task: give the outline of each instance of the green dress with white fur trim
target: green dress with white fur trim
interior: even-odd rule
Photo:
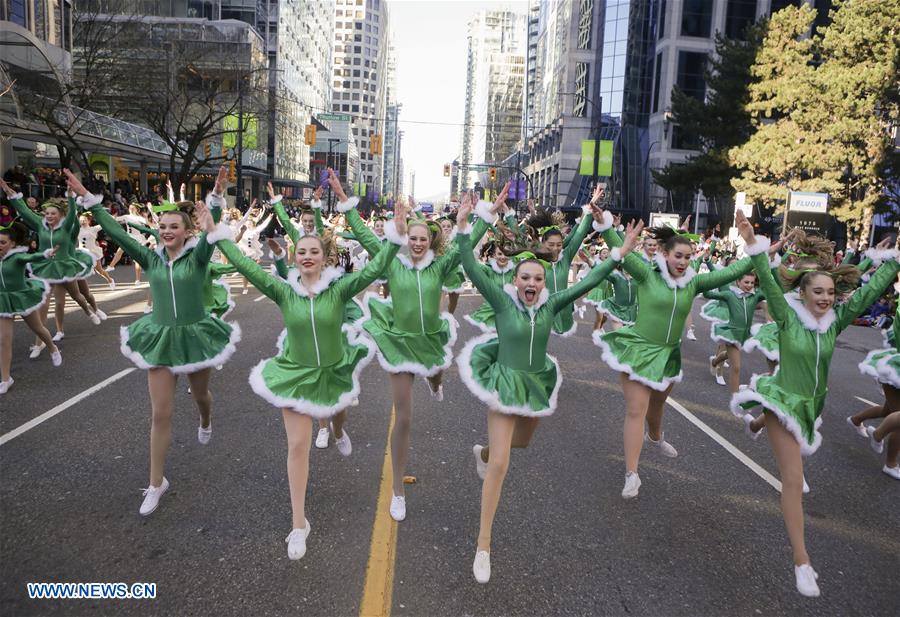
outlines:
[[[166,368],[177,374],[187,374],[223,364],[232,356],[241,337],[241,331],[237,323],[229,323],[211,314],[205,305],[202,290],[207,279],[209,265],[216,240],[231,236],[226,224],[219,224],[214,234],[201,233],[200,237],[187,240],[182,250],[174,259],[170,259],[162,244],[153,251],[135,241],[100,204],[100,199],[89,194],[78,201],[90,211],[95,220],[112,239],[142,267],[146,274],[153,300],[152,312],[142,317],[130,325],[120,327],[121,352],[141,369]],[[214,195],[209,195],[208,203],[217,201]]]
[[[582,206],[582,217],[578,225],[564,240],[564,247],[557,261],[545,267],[548,293],[552,296],[568,289],[568,278],[572,263],[590,229],[592,220],[590,206]],[[553,333],[565,338],[574,335],[577,329],[577,324],[574,319],[574,305],[570,303],[566,310],[559,311],[556,315],[553,326]]]
[[[493,410],[501,413],[533,417],[550,416],[555,410],[559,388],[562,382],[562,376],[557,360],[546,352],[553,324],[558,313],[567,310],[576,299],[601,283],[616,265],[612,257],[595,267],[580,281],[571,287],[552,295],[545,289],[535,305],[528,307],[521,303],[516,288],[510,284],[501,284],[487,275],[473,257],[469,234],[461,231],[458,238],[462,263],[472,281],[495,311],[496,332],[488,332],[469,341],[458,358],[461,379],[473,394]]]
[[[0,261],[0,318],[24,317],[39,309],[48,297],[50,289],[49,284],[43,280],[26,277],[26,272],[29,265],[34,262],[47,259],[46,255],[39,253],[29,253],[26,246],[18,246],[8,251]]]
[[[766,299],[758,289],[751,292],[745,292],[733,285],[725,291],[718,291],[712,290],[704,292],[703,296],[711,300],[721,302],[727,307],[728,315],[728,321],[724,323],[714,323],[710,335],[713,341],[740,347],[750,338],[754,312],[758,304]]]
[[[482,270],[483,274],[497,285],[501,286],[512,282],[515,268],[515,265],[511,260],[505,268],[501,268],[497,263],[495,258],[490,258],[487,264],[477,263],[478,267]],[[484,332],[491,332],[496,329],[495,322],[495,313],[493,308],[490,303],[485,300],[475,311],[470,314],[464,316],[464,319]]]
[[[876,300],[893,281],[900,270],[895,251],[891,260],[879,267],[867,284],[858,289],[845,304],[837,305],[820,318],[816,318],[797,297],[785,294],[772,275],[763,251],[752,258],[763,292],[766,296],[769,310],[777,325],[781,361],[775,375],[754,375],[749,387],[734,394],[731,400],[731,410],[738,417],[744,416],[744,410],[760,405],[769,413],[773,413],[798,442],[802,455],[810,455],[821,445],[822,436],[818,429],[822,423],[821,416],[827,393],[828,372],[837,337],[845,329]]]

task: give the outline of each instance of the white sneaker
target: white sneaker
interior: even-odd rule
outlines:
[[[311,530],[309,522],[305,518],[305,527],[301,529],[293,529],[284,541],[288,544],[287,552],[289,560],[299,560],[306,554],[306,540]]]
[[[150,304],[144,306],[143,313],[146,314],[150,314],[152,311],[152,305],[148,305]]]
[[[645,432],[645,442],[650,444],[650,445],[658,447],[662,454],[670,458],[674,458],[678,456],[677,450],[669,443],[664,440],[664,433],[661,433],[660,440],[656,441],[649,437],[649,434]]]
[[[868,438],[868,434],[866,431],[866,426],[861,422],[858,426],[852,421],[852,417],[847,417],[846,421],[854,430],[857,434],[864,438]]]
[[[428,384],[429,391],[432,397],[438,402],[442,402],[444,397],[443,394],[443,388],[442,384],[438,386],[436,390],[432,388],[431,382],[427,382]]]
[[[111,272],[115,271],[116,267],[112,266],[114,267],[107,267],[106,270],[108,273]]]
[[[351,402],[351,407],[354,407],[359,405],[359,400],[360,399],[356,398]]]
[[[14,380],[11,376],[8,380],[4,381],[0,381],[0,394],[5,394],[14,383]]]
[[[473,563],[473,574],[477,582],[481,584],[485,584],[489,582],[491,573],[490,564],[490,555],[488,551],[478,550]]]
[[[870,445],[875,452],[879,454],[883,452],[883,442],[875,440],[874,435],[875,427],[870,426],[866,428],[866,429],[869,440]]]
[[[59,331],[52,337],[52,341],[56,342],[61,341],[64,337],[65,335],[63,331]],[[41,349],[43,349],[44,345],[42,343]]]
[[[158,507],[161,496],[166,492],[169,487],[169,482],[164,476],[161,486],[157,487],[151,486],[143,490],[144,499],[140,507],[140,513],[142,516],[146,516],[154,512]]]
[[[697,339],[695,335],[694,330],[693,328],[689,328],[687,332],[686,336],[689,340],[696,341]]]
[[[51,353],[51,361],[54,367],[59,367],[62,363],[62,358],[61,353],[57,348],[57,351]]]
[[[342,431],[342,437],[339,438],[335,437],[335,444],[338,451],[342,456],[347,457],[351,455],[352,451],[352,444],[347,432],[344,428]],[[334,432],[333,427],[331,427],[332,435]]]
[[[329,437],[330,433],[328,427],[324,428],[320,428],[317,435],[315,442],[316,448],[320,449],[324,449],[328,447],[329,441]]]
[[[818,576],[810,564],[804,564],[799,566],[795,566],[796,589],[803,595],[807,597],[819,597],[820,591],[816,581]]]
[[[718,377],[719,375],[718,371],[718,367],[713,364],[713,362],[716,356],[712,354],[709,358],[709,364],[710,374],[714,377]]]
[[[42,351],[46,346],[42,341],[39,345],[32,345],[30,348],[29,359],[37,359]]]
[[[95,325],[100,325],[101,321],[100,317],[96,312],[92,312],[89,316],[90,321]]]
[[[890,467],[885,465],[882,470],[884,473],[897,480],[900,480],[900,465],[894,467]]]
[[[405,496],[401,496],[393,495],[390,506],[390,516],[397,522],[405,520],[406,514]]]
[[[98,308],[95,312],[95,313],[99,318],[102,321],[106,321],[108,318],[107,314],[103,311],[99,309]]]
[[[115,290],[116,288],[116,284],[115,280],[111,280],[108,284],[108,288],[111,290]]]
[[[743,419],[745,432],[752,440],[756,441],[761,434],[761,430],[754,432],[751,427],[751,422],[755,419],[752,415],[748,413],[743,415]]]
[[[248,288],[244,288],[242,291],[242,295],[247,295],[248,293]]]
[[[637,496],[641,485],[641,481],[637,473],[638,472],[627,472],[625,478],[625,483],[622,492],[622,497],[626,499],[630,499]]]
[[[211,425],[211,421],[209,426],[205,428],[201,426],[198,426],[198,442],[203,445],[207,445],[210,441],[212,432]]]
[[[482,456],[483,446],[479,445],[475,445],[473,448],[473,453],[475,457],[476,463],[476,472],[478,476],[481,480],[485,479],[488,464],[483,460]]]
[[[727,383],[724,378],[721,374],[717,374],[715,377],[716,383],[721,386],[727,386]]]
[[[803,480],[802,494],[808,494],[810,491],[810,487],[806,480],[804,475]]]

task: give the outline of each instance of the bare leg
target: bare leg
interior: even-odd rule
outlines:
[[[42,324],[46,328],[49,313],[50,295],[48,295],[47,300],[42,304],[40,308],[37,312],[40,318]],[[41,338],[36,336],[34,344],[36,346],[40,345],[42,342]],[[51,286],[51,294],[52,292],[53,285]]]
[[[540,418],[531,418],[515,416],[515,425],[511,443],[511,448],[527,448],[539,423]],[[490,455],[490,446],[482,448],[481,457],[484,462],[488,462]]]
[[[664,406],[667,399],[675,384],[670,384],[666,390],[662,392],[650,389],[650,395],[647,412],[647,423],[648,433],[651,439],[658,441],[661,439],[662,431],[661,425],[664,412]]]
[[[652,390],[648,387],[630,379],[626,373],[620,373],[620,379],[625,400],[625,414],[623,436],[626,472],[637,472],[637,469],[643,442],[644,422],[646,418]]]
[[[152,411],[150,446],[150,485],[157,487],[162,485],[166,457],[171,440],[171,422],[174,409],[174,395],[178,377],[165,368],[151,368],[148,372],[148,385],[151,399]]]
[[[288,409],[282,409],[288,445],[287,466],[292,512],[292,528],[297,529],[305,528],[305,495],[308,483],[309,469],[309,455],[311,440],[312,425],[311,418]]]
[[[26,324],[36,335],[39,341],[43,342],[51,354],[59,350],[53,341],[49,331],[41,320],[40,313],[37,311],[23,317],[23,320]]]
[[[488,415],[489,446],[492,452],[488,462],[485,478],[483,482],[479,533],[477,543],[478,550],[490,551],[491,535],[493,522],[499,502],[502,487],[509,464],[510,447],[515,427],[515,418],[508,415],[491,411]]]
[[[596,315],[594,327],[594,330],[598,330],[602,328],[606,320],[606,315],[598,310],[596,311]]]
[[[64,315],[65,303],[65,292],[76,302],[86,315],[90,315],[93,312],[91,306],[81,292],[77,281],[69,281],[58,286],[56,292],[55,299],[60,301],[55,308],[57,322],[59,325],[59,330],[62,330],[62,315]]]
[[[455,292],[448,292],[448,313],[454,314],[458,303],[459,297],[459,293]]]
[[[135,285],[139,284],[141,281],[141,268],[138,262],[136,260],[133,264],[135,273]]]
[[[730,392],[733,394],[737,392],[740,386],[741,360],[741,349],[734,345],[727,345],[726,350],[729,363],[729,367],[728,384]]]
[[[900,391],[887,384],[882,384],[885,400],[884,404],[866,408],[851,417],[853,424],[859,426],[863,421],[879,418],[884,418],[894,411],[900,411]]]
[[[0,381],[8,381],[10,378],[10,373],[12,354],[12,350],[13,328],[14,318],[10,317],[0,317]]]
[[[343,427],[345,423],[347,418],[347,414],[346,410],[343,410],[331,418],[331,424],[333,429],[333,433],[336,439],[339,439],[343,437]],[[326,425],[327,427],[327,420]]]
[[[79,292],[94,312],[98,311],[96,300],[92,294],[86,279],[79,279],[76,283]]]
[[[767,358],[767,364],[769,371],[770,375],[774,374],[778,366],[778,362],[774,361],[771,360]]]
[[[873,436],[875,440],[880,442],[883,441],[886,436],[895,432],[900,431],[900,411],[890,413],[886,418],[885,417],[874,431]]]
[[[413,400],[412,389],[415,375],[408,373],[400,374],[391,374],[391,381],[395,415],[394,425],[391,436],[391,443],[393,494],[399,496],[405,496],[403,478],[407,462],[412,418],[412,404]]]
[[[124,255],[124,250],[118,247],[109,265],[110,270],[115,267]]]
[[[200,414],[200,426],[204,428],[209,428],[211,419],[212,396],[209,390],[209,382],[211,374],[211,369],[207,368],[187,375],[190,383],[191,394]]]
[[[112,283],[112,278],[103,267],[100,259],[95,262],[94,271],[108,283]]]
[[[792,548],[795,566],[811,562],[806,550],[804,534],[804,518],[802,502],[803,468],[800,446],[792,435],[787,431],[774,414],[766,412],[765,422],[770,442],[778,465],[782,483],[781,503],[783,516]]]
[[[610,326],[610,330],[613,331],[617,330],[624,326],[625,325],[621,322],[614,319],[610,319],[609,322]]]
[[[897,467],[900,459],[900,431],[895,431],[887,436],[887,442],[885,464],[888,467]]]

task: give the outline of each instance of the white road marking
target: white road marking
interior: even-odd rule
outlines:
[[[855,396],[856,399],[870,406],[877,406],[878,404],[861,397],[857,396]]]
[[[719,434],[679,403],[670,397],[667,399],[667,403],[698,428],[721,446],[728,452],[760,477],[777,491],[781,492],[782,485],[780,481]]]
[[[136,368],[132,367],[123,370],[87,389],[57,406],[25,423],[17,428],[1,436],[0,437],[0,446],[12,440],[69,408],[98,391],[136,370]]]

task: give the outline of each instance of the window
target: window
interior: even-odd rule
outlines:
[[[681,31],[681,36],[687,36],[709,38],[711,31],[711,25],[713,5],[712,0],[683,0],[682,10]]]
[[[678,61],[676,85],[686,94],[702,101],[705,97],[705,72],[706,53],[679,51]]]
[[[773,13],[784,8],[788,6],[792,6],[799,7],[802,0],[772,0],[771,2],[770,13]]]
[[[667,12],[667,0],[660,0],[658,37],[658,41],[665,37],[666,10]]]
[[[360,70],[353,70],[353,77],[360,77]]]
[[[351,86],[351,82],[349,81],[343,81],[342,83],[342,87],[345,88],[350,88]]]
[[[696,150],[699,146],[699,142],[696,135],[690,134],[683,130],[680,125],[674,125],[672,128],[672,148],[682,150]]]
[[[353,81],[353,86],[352,84],[353,89],[357,89],[357,91],[360,87],[360,82],[358,81]]]
[[[662,53],[658,53],[656,57],[655,75],[653,89],[652,108],[653,114],[659,111],[659,98],[661,74],[662,62]]]
[[[362,53],[362,49],[361,46],[354,46],[353,51],[355,53],[360,54]]]
[[[358,66],[360,65],[360,58],[356,57],[357,58],[353,58],[353,65]]]
[[[357,34],[355,35],[354,36],[354,41],[357,42],[362,42],[362,36],[361,34]]]
[[[756,14],[756,0],[728,0],[726,12],[725,33],[727,37],[734,39],[744,39],[746,31],[749,25],[755,22]]]
[[[334,88],[340,88],[342,82],[337,80],[336,79],[333,83]]]
[[[363,26],[363,23],[361,22],[355,22],[355,28],[359,30],[362,30]]]
[[[351,107],[351,111],[354,112],[359,112],[359,105],[357,104],[353,104]]]

